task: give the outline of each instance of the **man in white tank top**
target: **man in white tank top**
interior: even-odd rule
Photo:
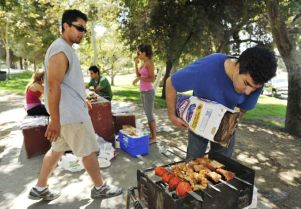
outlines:
[[[66,10],[62,17],[62,37],[54,41],[48,49],[45,58],[45,102],[47,110],[50,114],[50,121],[45,134],[45,137],[52,142],[52,147],[45,155],[37,183],[30,191],[29,198],[36,199],[41,199],[50,201],[59,197],[59,193],[51,192],[48,188],[48,178],[59,160],[65,151],[71,149],[76,156],[82,157],[84,166],[91,178],[94,185],[91,191],[91,198],[106,198],[116,196],[122,194],[122,189],[105,183],[101,176],[96,153],[99,149],[90,117],[88,113],[88,106],[85,100],[85,88],[79,60],[72,46],[75,43],[79,44],[83,38],[86,32],[87,15],[77,10]]]

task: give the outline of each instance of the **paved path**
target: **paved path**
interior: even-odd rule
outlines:
[[[33,209],[37,208],[46,209],[50,208],[63,209],[87,208],[88,209],[108,208],[117,209],[125,208],[125,197],[126,193],[120,196],[104,200],[94,200],[90,199],[90,190],[92,186],[90,179],[86,172],[71,173],[57,168],[54,173],[50,178],[49,184],[51,188],[61,191],[62,195],[56,200],[49,202],[37,201],[29,200],[27,197],[29,189],[35,184],[42,160],[42,156],[35,157],[27,159],[24,151],[22,134],[19,129],[19,125],[25,115],[25,111],[23,107],[23,97],[17,95],[0,92],[0,209],[21,209],[26,208]],[[234,158],[247,166],[256,170],[256,184],[259,189],[258,209],[275,209],[279,208],[292,209],[301,209],[300,201],[301,155],[301,140],[292,137],[278,130],[274,130],[252,124],[241,124],[237,131],[237,140]],[[162,143],[150,146],[150,154],[145,158],[162,163],[167,163],[171,160],[178,160],[173,158],[168,159],[159,152],[170,144],[172,144],[186,150],[187,136],[185,131],[172,128],[166,116],[166,110],[160,109],[155,111],[157,122],[159,129],[165,129],[165,132],[159,132],[158,138]],[[101,170],[103,176],[109,183],[113,183],[122,187],[126,190],[129,186],[133,186],[137,185],[136,178],[136,169],[150,166],[144,164],[140,161],[120,151],[118,155],[112,162],[111,167]],[[141,108],[135,104],[133,104],[136,108],[135,115],[146,125],[146,120]]]
[[[23,97],[13,94],[8,94],[0,93],[0,158],[0,208],[3,209],[41,208],[45,209],[50,208],[72,209],[77,208],[85,208],[89,209],[104,208],[114,208],[118,209],[125,208],[125,198],[126,192],[121,196],[103,200],[90,200],[90,190],[92,186],[91,182],[87,173],[83,171],[81,172],[73,173],[56,168],[53,176],[50,177],[49,184],[51,188],[61,191],[62,195],[58,199],[48,203],[41,201],[28,200],[27,196],[30,189],[36,182],[43,156],[39,156],[27,159],[23,143],[23,135],[19,128],[20,123],[26,114],[22,104]],[[101,173],[106,181],[122,187],[126,190],[129,186],[136,186],[136,172],[138,168],[142,169],[151,165],[146,165],[142,162],[130,156],[119,150],[119,154],[112,162],[111,168],[101,169]],[[159,149],[159,145],[152,145],[150,148],[150,154],[145,158],[162,162],[168,163],[168,159],[161,155]],[[140,108],[137,107],[136,115],[145,123],[145,120]]]

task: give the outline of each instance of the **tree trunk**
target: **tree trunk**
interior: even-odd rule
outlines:
[[[115,85],[114,82],[115,75],[113,73],[111,76],[111,86],[114,86]]]
[[[37,69],[35,68],[37,68],[35,59],[33,62],[34,66],[34,71],[35,73]]]
[[[20,68],[22,71],[23,69],[23,60],[21,56],[19,60]]]
[[[163,86],[161,98],[165,99],[166,97],[166,82],[167,78],[171,75],[170,74],[172,67],[172,62],[171,58],[168,58],[166,62],[166,70],[163,80]]]
[[[301,59],[296,50],[293,50],[288,58],[283,57],[283,59],[288,70],[288,84],[289,82],[288,91],[287,111],[286,114],[285,127],[289,133],[290,133],[299,137],[301,137],[301,98],[301,63],[300,59]]]
[[[6,57],[7,73],[7,79],[10,79],[10,50],[9,46],[8,33],[8,20],[7,20],[5,32],[5,43],[6,53]]]
[[[267,8],[274,41],[275,42],[288,71],[288,98],[285,125],[286,130],[291,134],[295,135],[299,137],[301,136],[301,93],[301,59],[296,50],[296,42],[295,38],[289,34],[283,17],[280,13],[278,0],[266,0]]]

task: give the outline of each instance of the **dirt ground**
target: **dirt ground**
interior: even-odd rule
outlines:
[[[241,123],[238,128],[237,133],[237,141],[233,158],[256,171],[256,185],[258,189],[258,208],[263,209],[269,208],[290,209],[301,209],[301,186],[301,139],[290,136],[281,129],[270,127],[261,124],[251,123]],[[158,129],[158,138],[165,147],[177,146],[185,150],[187,142],[187,133],[183,130],[176,129],[172,126],[167,118],[165,109],[158,109],[155,113],[157,119]],[[15,121],[14,117],[19,118],[21,115],[14,116],[14,110],[22,107],[22,97],[12,94],[0,93],[0,117],[1,121],[0,134],[0,141],[6,137],[10,132],[16,129]],[[146,124],[145,117],[140,106],[136,112],[137,118],[142,120],[145,126]],[[7,149],[3,143],[0,147],[0,164],[3,150]],[[4,197],[4,188],[0,188],[0,195]],[[11,115],[11,118],[7,118],[7,114]],[[185,153],[178,153],[184,155]]]
[[[236,135],[237,142],[236,140],[235,150],[233,158],[243,164],[255,170],[256,175],[255,178],[256,186],[258,189],[258,208],[270,208],[293,209],[300,209],[301,207],[301,151],[301,139],[293,137],[278,128],[268,126],[261,124],[241,122],[239,125]],[[178,130],[172,133],[163,133],[161,137],[167,144],[175,145],[184,149],[186,149],[187,135],[183,130]],[[165,115],[165,110],[161,109],[157,115]],[[163,122],[160,118],[158,124],[168,123],[165,119]]]

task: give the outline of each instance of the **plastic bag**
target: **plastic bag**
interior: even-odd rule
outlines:
[[[66,170],[72,172],[76,172],[80,171],[84,169],[81,158],[75,156],[75,155],[69,153],[67,154],[62,156],[60,161],[59,162],[59,167],[64,170]]]
[[[98,158],[101,158],[106,160],[110,160],[115,157],[115,150],[110,142],[105,141],[104,139],[96,134],[96,138],[97,142],[99,145],[99,153]]]

